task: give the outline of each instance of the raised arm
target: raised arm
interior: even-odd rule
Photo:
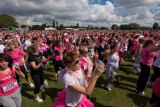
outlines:
[[[93,76],[90,83],[87,88],[84,87],[80,85],[76,84],[70,86],[70,87],[79,92],[86,95],[90,95],[95,86],[96,82],[98,78],[104,71],[104,64],[102,64],[98,67],[97,68],[94,75]]]

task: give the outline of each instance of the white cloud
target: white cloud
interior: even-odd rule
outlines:
[[[98,4],[89,4],[91,3],[95,3],[95,0],[42,0],[2,0],[0,3],[0,13],[5,13],[14,16],[20,24],[29,24],[29,25],[46,23],[52,23],[52,19],[58,20],[59,24],[62,23],[65,25],[72,25],[77,23],[77,22],[82,26],[93,25],[102,26],[106,26],[110,27],[111,25],[117,23],[115,24],[131,23],[133,22],[138,23],[142,25],[148,26],[152,26],[154,22],[159,21],[160,23],[160,6],[158,6],[158,3],[160,3],[160,0],[114,0],[114,4],[109,1],[106,1],[106,4],[102,5]],[[102,1],[100,0],[96,1],[99,3]],[[124,13],[128,15],[124,16],[123,15]]]

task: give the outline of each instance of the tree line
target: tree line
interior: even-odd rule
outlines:
[[[53,18],[52,25],[48,25],[47,23],[40,25],[34,25],[30,26],[29,24],[29,29],[32,30],[43,30],[48,27],[52,27],[57,29],[58,30],[64,30],[66,28],[72,28],[76,29],[80,28],[84,28],[88,30],[94,30],[92,29],[101,30],[105,30],[103,29],[108,30],[152,30],[150,29],[156,30],[160,29],[160,27],[158,23],[157,22],[153,24],[153,26],[152,27],[140,26],[139,24],[135,23],[126,24],[122,24],[118,26],[117,24],[113,24],[110,28],[108,27],[93,27],[89,25],[87,27],[79,26],[79,23],[78,23],[75,25],[65,26],[62,24],[60,24],[59,26],[58,21],[55,21]],[[0,28],[7,28],[9,26],[13,26],[17,28],[18,28],[18,25],[20,24],[17,23],[15,18],[9,15],[5,14],[0,14]]]

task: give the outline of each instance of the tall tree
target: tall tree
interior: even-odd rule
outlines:
[[[5,28],[7,28],[9,26],[13,26],[17,28],[18,27],[18,23],[17,23],[15,18],[6,14],[0,14],[0,27]]]
[[[53,19],[53,23],[51,24],[53,24],[53,28],[55,28],[55,21]]]
[[[79,28],[79,24],[78,22],[76,27]]]
[[[158,30],[159,26],[159,24],[158,23],[154,23],[152,28],[155,30]]]
[[[58,21],[56,21],[56,29],[58,29]]]

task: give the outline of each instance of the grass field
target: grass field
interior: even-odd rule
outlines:
[[[134,92],[136,86],[137,80],[139,73],[135,74],[134,75],[131,71],[133,63],[133,59],[132,61],[131,58],[127,58],[120,66],[120,71],[119,69],[118,74],[120,77],[120,82],[118,85],[115,80],[115,86],[111,88],[112,90],[113,91],[108,91],[104,89],[105,78],[105,74],[102,74],[102,75],[98,80],[94,89],[91,95],[90,94],[90,99],[95,105],[95,107],[145,107],[146,101],[151,97],[152,93],[152,88],[148,87],[147,88],[145,91],[146,94],[142,96]],[[41,91],[40,96],[45,100],[41,103],[39,103],[34,100],[34,91],[33,93],[34,88],[30,88],[25,80],[23,80],[23,87],[21,93],[22,91],[23,105],[25,107],[49,107],[54,103],[54,99],[56,96],[57,91],[61,91],[63,89],[63,85],[61,81],[58,83],[54,82],[53,80],[53,76],[54,68],[52,64],[52,62],[49,63],[51,64],[47,64],[48,69],[44,71],[45,73],[45,78],[48,82],[49,86],[45,88],[46,90],[46,92],[42,93]]]

